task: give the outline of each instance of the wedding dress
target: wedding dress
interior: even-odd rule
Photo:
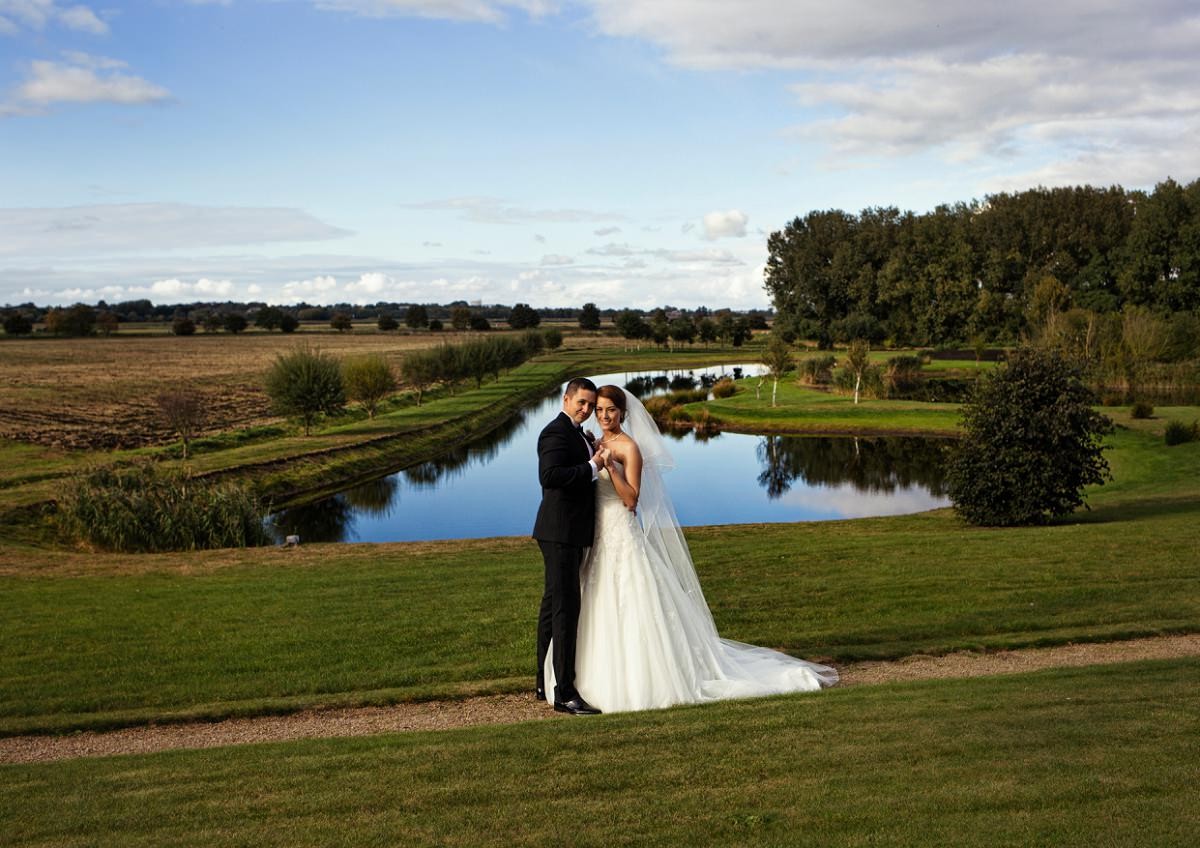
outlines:
[[[699,584],[689,552],[659,473],[672,467],[672,460],[656,425],[637,399],[626,392],[628,410],[624,431],[637,441],[644,462],[637,515],[624,506],[605,468],[597,481],[595,540],[580,571],[582,601],[576,647],[576,688],[586,701],[605,712],[644,710],[682,704],[814,690],[837,683],[837,671],[772,650],[720,638]],[[553,685],[553,671],[548,660],[545,671],[548,692]]]

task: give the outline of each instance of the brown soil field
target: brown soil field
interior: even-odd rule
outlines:
[[[170,442],[176,438],[163,424],[155,399],[161,392],[188,387],[201,394],[205,402],[204,434],[247,427],[275,420],[262,387],[264,374],[277,355],[305,343],[337,356],[378,352],[397,365],[406,351],[431,346],[456,338],[455,333],[410,335],[357,332],[343,334],[303,331],[288,335],[251,332],[234,336],[223,333],[180,337],[159,335],[74,339],[3,339],[0,343],[0,437],[64,449],[115,449]]]

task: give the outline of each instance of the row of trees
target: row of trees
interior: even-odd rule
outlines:
[[[1200,310],[1200,179],[1183,187],[1169,178],[1150,193],[1087,186],[995,194],[978,201],[940,206],[925,215],[899,211],[896,207],[865,209],[856,216],[840,210],[813,211],[769,236],[765,286],[775,302],[778,326],[787,337],[814,338],[823,346],[856,338],[919,345],[959,343],[976,336],[1010,342],[1026,334],[1051,309],[1083,308],[1099,314],[1117,312],[1127,305],[1144,306],[1160,314]]]
[[[618,333],[625,339],[634,341],[649,340],[661,347],[670,343],[691,344],[698,340],[706,345],[718,341],[738,348],[751,338],[753,329],[766,327],[766,320],[755,321],[745,316],[736,317],[729,311],[718,312],[712,317],[705,315],[700,317],[677,312],[673,318],[663,309],[657,309],[651,313],[648,320],[642,313],[632,310],[623,310],[614,317],[614,325]]]
[[[371,418],[385,399],[396,391],[398,384],[396,373],[384,357],[377,354],[354,356],[342,360],[305,345],[277,357],[266,377],[265,388],[275,413],[301,419],[306,436],[320,416],[334,414],[342,410],[348,401],[357,401]],[[408,352],[400,365],[400,374],[404,384],[416,393],[418,406],[424,392],[434,384],[453,384],[472,379],[478,387],[485,379],[517,366],[544,349],[562,345],[561,331],[553,330],[527,331],[520,336],[502,336],[473,339],[458,345],[443,344],[429,350]],[[177,399],[172,403],[176,416],[172,418],[164,398],[159,403],[172,426],[183,437],[185,458],[189,436],[178,414],[180,404]]]

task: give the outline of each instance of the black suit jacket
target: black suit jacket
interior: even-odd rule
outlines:
[[[569,417],[562,412],[543,429],[538,440],[539,479],[542,487],[542,497],[532,534],[534,539],[584,547],[592,546],[594,535],[595,511],[595,488],[592,477],[593,471],[587,444]]]

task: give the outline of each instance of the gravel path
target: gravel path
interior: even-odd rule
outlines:
[[[82,732],[64,736],[21,736],[0,738],[0,763],[23,763],[179,749],[191,749],[305,738],[360,736],[388,732],[442,729],[565,718],[529,695],[476,696],[462,700],[399,704],[385,707],[365,707],[306,711],[285,715],[135,727],[105,732]],[[912,680],[973,677],[1027,672],[1041,669],[1200,656],[1200,633],[1114,642],[982,653],[963,652],[944,656],[912,656],[897,661],[852,663],[839,668],[844,686],[885,684]]]

